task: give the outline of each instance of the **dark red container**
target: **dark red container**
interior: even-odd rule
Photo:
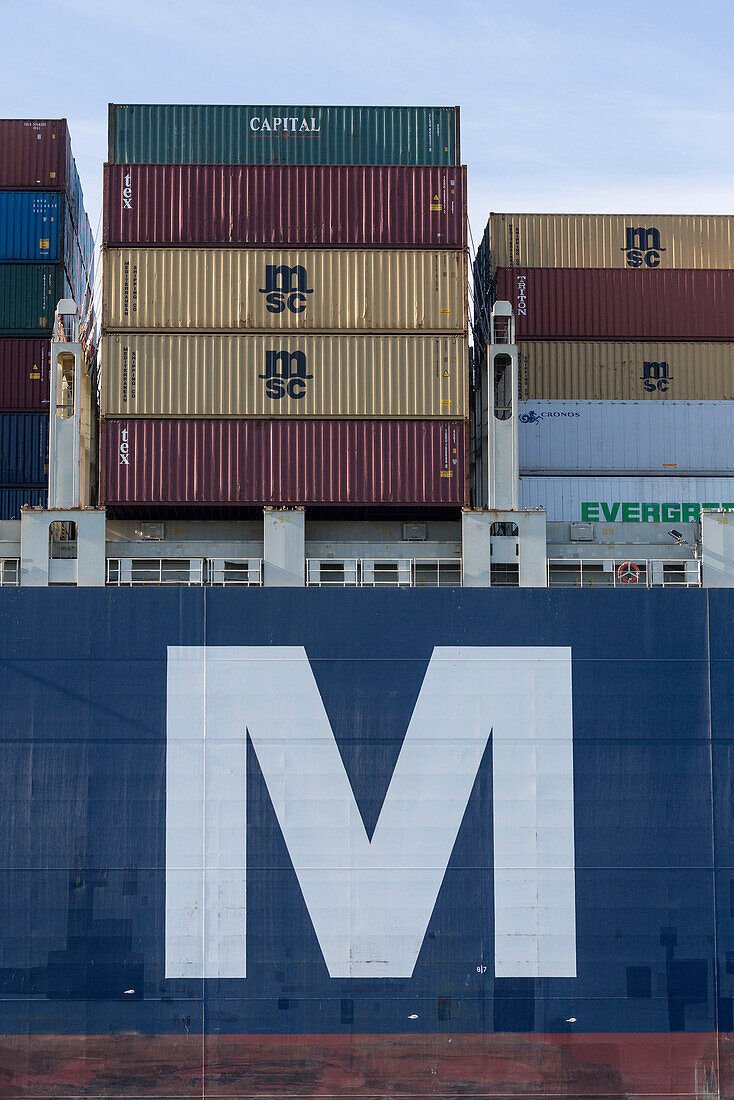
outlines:
[[[0,119],[0,189],[23,189],[66,192],[68,198],[73,221],[78,234],[83,255],[90,256],[93,246],[93,235],[84,206],[82,190],[77,168],[72,154],[70,134],[66,120]]]
[[[631,270],[540,268],[502,269],[497,271],[497,299],[511,301],[515,310],[518,339],[549,338],[596,340],[614,339],[645,340],[734,340],[734,270]]]
[[[66,120],[47,120],[1,119],[0,124],[0,188],[42,188],[46,190],[65,189],[67,172],[67,155],[70,151],[69,135]]]
[[[104,243],[110,245],[284,245],[390,247],[466,247],[466,169],[462,167],[336,166],[172,165],[106,165],[104,179]]]
[[[0,338],[0,411],[49,411],[49,376],[50,340],[22,338]]]
[[[105,420],[101,425],[100,454],[100,502],[109,505],[460,505],[467,503],[466,422],[424,421],[284,420]]]

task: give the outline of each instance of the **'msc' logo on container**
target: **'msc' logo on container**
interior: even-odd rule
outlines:
[[[308,295],[313,294],[313,288],[308,287],[308,275],[305,267],[301,265],[291,267],[287,265],[266,265],[265,287],[259,288],[259,293],[266,295],[266,307],[269,313],[280,314],[286,309],[295,315],[304,313],[308,304]]]
[[[300,400],[306,395],[307,380],[313,379],[313,374],[308,373],[307,358],[304,352],[300,351],[293,352],[269,350],[266,354],[265,372],[257,377],[265,381],[266,396],[273,400],[280,400],[285,397]]]
[[[656,268],[660,266],[662,252],[667,250],[661,246],[660,232],[657,228],[629,227],[626,230],[626,241],[621,250],[626,254],[626,262],[628,267],[635,268],[645,267]]]

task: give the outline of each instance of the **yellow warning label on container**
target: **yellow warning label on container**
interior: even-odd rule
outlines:
[[[450,377],[450,373],[449,371],[445,369],[443,373],[443,377]]]
[[[442,204],[440,199],[438,195],[434,195],[431,202],[430,207],[431,211],[442,211]]]
[[[48,238],[41,238],[39,241],[39,248],[42,250],[48,250],[50,246],[50,242]]]
[[[443,314],[447,315],[451,313],[451,310],[447,308],[443,308],[442,310],[441,308],[441,314]]]
[[[32,380],[40,379],[41,375],[37,368],[33,368],[35,369],[31,372],[29,376]]]
[[[452,471],[441,471],[440,473],[440,477],[443,478],[450,478],[454,475]]]
[[[56,178],[56,173],[55,171],[51,171],[50,174],[50,178]],[[54,137],[56,136],[54,135],[53,135]]]
[[[452,404],[452,400],[447,398],[443,398],[445,399],[441,399],[441,405],[450,405]]]

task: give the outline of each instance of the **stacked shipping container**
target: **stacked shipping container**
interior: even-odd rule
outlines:
[[[519,357],[520,395],[527,403],[520,418],[521,474],[541,477],[615,473],[627,470],[644,476],[635,491],[644,495],[645,475],[669,475],[678,471],[674,462],[644,466],[643,454],[683,453],[682,438],[687,432],[713,431],[730,418],[728,408],[720,409],[714,404],[734,398],[734,218],[726,216],[570,215],[491,214],[475,265],[475,291],[481,315],[495,299],[510,300],[515,310]],[[540,440],[545,432],[575,433],[581,416],[600,433],[593,446],[581,445],[575,467],[561,470],[542,462],[542,455],[556,462],[564,447]],[[550,519],[569,519],[569,508],[556,508],[558,485],[536,482],[521,487],[523,499],[534,503],[547,494]],[[666,416],[644,416],[638,402],[664,402],[670,407]],[[711,474],[726,475],[732,470],[729,462],[717,459]],[[703,402],[693,428],[687,402]],[[568,401],[583,403],[583,411],[567,409]],[[714,446],[711,454],[724,455],[724,446]],[[641,436],[653,433],[651,449]],[[612,454],[616,465],[604,465]]]
[[[83,317],[91,308],[93,277],[93,235],[84,207],[79,177],[72,154],[67,122],[63,120],[0,120],[0,519],[18,518],[22,504],[43,504],[46,498],[49,402],[50,339],[55,308],[60,298],[74,298]]]
[[[110,162],[105,169],[101,472],[103,501],[110,506],[150,505],[373,504],[461,505],[466,502],[466,421],[468,410],[465,170],[458,165],[458,111],[450,108],[227,107],[114,107],[110,107]]]

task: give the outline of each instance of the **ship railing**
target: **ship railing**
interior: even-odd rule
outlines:
[[[205,564],[205,579],[204,583],[210,586],[234,586],[257,587],[262,586],[262,579],[263,571],[261,558],[208,558]]]
[[[327,587],[331,586],[344,587],[358,586],[359,582],[359,559],[354,558],[342,559],[330,559],[308,558],[306,562],[306,586]]]
[[[162,586],[174,585],[187,586],[262,586],[262,558],[107,558],[106,569],[106,583],[110,586],[137,586],[141,585]]]
[[[628,558],[593,559],[557,558],[548,559],[548,587],[555,588],[585,587],[594,588],[622,587],[627,588],[682,588],[701,587],[701,561],[688,559],[664,559]]]
[[[20,558],[0,558],[0,586],[20,586]]]
[[[198,558],[107,558],[106,584],[113,586],[164,585],[200,586],[203,582],[204,559]]]
[[[306,564],[306,586],[330,587],[459,587],[462,582],[462,563],[460,558],[397,558],[393,559],[355,558],[336,559],[308,558]]]

